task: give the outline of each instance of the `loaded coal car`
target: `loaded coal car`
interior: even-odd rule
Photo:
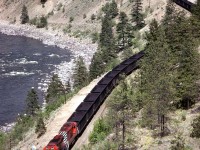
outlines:
[[[187,10],[191,12],[192,10],[192,8],[194,4],[191,2],[187,0],[173,0],[174,2],[182,7]]]
[[[89,121],[93,115],[96,110],[95,106],[95,102],[83,102],[77,107],[76,111],[87,111],[86,117],[87,121]]]
[[[92,102],[93,104],[93,108],[95,112],[96,112],[96,111],[100,105],[103,100],[105,96],[100,93],[89,93],[83,101],[86,102]]]

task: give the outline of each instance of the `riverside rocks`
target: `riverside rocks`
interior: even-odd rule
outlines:
[[[33,26],[28,25],[14,24],[9,24],[8,22],[0,20],[0,32],[4,34],[11,35],[25,36],[31,38],[39,40],[43,42],[44,44],[57,46],[64,49],[68,50],[73,53],[72,54],[72,58],[76,58],[76,57],[81,56],[83,57],[87,67],[88,67],[91,61],[92,57],[95,52],[97,48],[97,44],[93,44],[88,40],[82,40],[82,41],[72,37],[65,35],[57,30],[53,31],[49,29],[50,30],[43,29],[39,29]],[[59,76],[63,82],[65,82],[69,79],[65,79],[71,77],[73,65],[73,59],[69,62],[70,63],[64,62],[57,66],[56,67],[55,73],[58,73]]]

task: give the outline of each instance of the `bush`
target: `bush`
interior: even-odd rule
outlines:
[[[177,135],[179,136],[175,137],[175,139],[171,141],[171,145],[172,144],[170,148],[172,150],[186,150],[185,144],[185,140],[180,136],[182,135]]]
[[[46,132],[46,128],[42,117],[39,117],[39,119],[37,121],[35,132],[36,134],[37,132],[39,138],[41,136]]]
[[[194,118],[192,125],[191,125],[193,128],[192,132],[190,136],[193,137],[200,138],[200,116],[198,116],[195,120]]]
[[[37,28],[43,28],[47,26],[48,22],[47,23],[47,18],[43,16],[40,18],[39,19],[36,25]]]
[[[96,19],[96,17],[93,13],[91,16],[91,19],[92,21]]]
[[[99,34],[96,32],[91,34],[92,42],[93,43],[97,42],[99,39]]]
[[[74,21],[74,17],[70,17],[69,22],[72,23],[70,22]]]
[[[94,125],[94,129],[93,130],[89,137],[89,141],[93,144],[94,144],[105,139],[105,138],[109,133],[111,131],[111,127],[109,125],[105,120],[106,119],[100,119],[96,121]]]

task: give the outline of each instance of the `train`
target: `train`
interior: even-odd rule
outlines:
[[[121,74],[128,75],[135,70],[139,68],[138,61],[139,60],[144,56],[144,51],[142,51],[132,56],[115,67],[103,77],[91,91],[85,98],[81,104],[77,107],[75,111],[61,128],[58,134],[45,146],[43,150],[69,150],[83,132],[87,125],[98,110],[101,105],[108,96],[116,86],[121,78]]]
[[[174,2],[178,5],[191,12],[192,10],[192,8],[195,4],[190,1],[186,0],[173,0],[173,2]]]
[[[135,70],[139,68],[138,64],[138,60],[140,60],[144,55],[144,51],[142,51],[132,56],[118,65],[105,75],[97,84],[86,97],[81,104],[77,107],[75,111],[61,128],[58,134],[45,146],[43,150],[67,150],[71,149],[71,148],[78,138],[82,133],[101,105],[116,86],[121,78],[121,74],[128,75]],[[173,0],[174,2],[190,12],[192,11],[192,8],[195,4],[187,0]]]

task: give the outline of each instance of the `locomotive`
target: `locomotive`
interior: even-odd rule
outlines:
[[[45,146],[43,150],[69,150],[74,143],[84,130],[86,126],[90,121],[99,108],[106,98],[111,92],[115,87],[120,79],[122,74],[127,75],[128,75],[133,71],[137,69],[138,69],[138,65],[137,61],[143,57],[144,55],[144,51],[142,51],[132,56],[118,65],[105,75],[97,84],[86,97],[80,105],[76,108],[75,112],[71,115],[67,121],[61,128],[58,134],[49,142],[47,146]]]

